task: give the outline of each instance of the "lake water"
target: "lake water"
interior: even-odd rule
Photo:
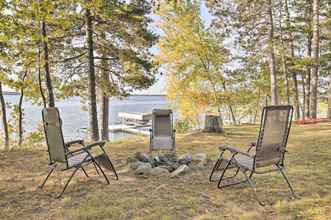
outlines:
[[[65,139],[68,140],[80,138],[86,138],[87,134],[88,120],[88,112],[85,110],[87,106],[83,103],[79,97],[72,97],[55,103],[59,109],[63,123],[62,127]],[[110,107],[109,120],[110,125],[120,122],[118,115],[119,112],[152,112],[152,109],[157,108],[170,108],[170,103],[165,96],[137,96],[133,95],[121,100],[116,98],[110,100]],[[28,101],[23,102],[24,114],[24,129],[27,133],[35,131],[41,125],[42,119],[41,114],[42,106],[35,105]],[[6,95],[5,100],[7,103],[14,104],[18,103],[19,96],[15,95]],[[128,135],[127,133],[119,132],[114,133],[110,133],[111,140],[117,140]],[[9,113],[9,120],[11,119],[10,112]],[[99,124],[100,126],[100,119]]]

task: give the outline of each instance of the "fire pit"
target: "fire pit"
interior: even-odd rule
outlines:
[[[178,177],[192,171],[198,170],[202,170],[206,169],[209,160],[206,154],[204,153],[189,154],[189,153],[184,154],[178,157],[174,154],[167,153],[162,155],[150,155],[146,153],[141,152],[137,152],[133,157],[129,157],[128,160],[129,167],[133,170],[136,175],[149,176],[165,176],[173,178],[174,177]]]

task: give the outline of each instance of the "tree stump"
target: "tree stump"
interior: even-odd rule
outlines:
[[[204,128],[203,131],[206,132],[223,133],[224,131],[220,124],[219,117],[220,116],[212,115],[206,115],[205,118]]]

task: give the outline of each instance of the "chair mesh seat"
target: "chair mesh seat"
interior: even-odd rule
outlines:
[[[253,170],[254,160],[254,158],[244,155],[240,154],[238,154],[234,157],[234,161],[240,166],[246,168],[250,170]]]
[[[171,137],[163,136],[157,136],[152,139],[152,145],[155,146],[159,147],[160,148],[167,148],[173,144],[173,139]]]
[[[84,161],[84,159],[87,161],[89,161],[91,158],[88,153],[84,152],[68,157],[68,166],[71,167],[78,165]]]

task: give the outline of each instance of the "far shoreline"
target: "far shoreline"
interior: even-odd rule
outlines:
[[[128,96],[167,96],[164,94],[131,94]],[[5,91],[4,90],[3,95],[7,95],[7,96],[11,95],[15,96],[16,95],[20,95],[20,93],[16,92],[9,91]]]

